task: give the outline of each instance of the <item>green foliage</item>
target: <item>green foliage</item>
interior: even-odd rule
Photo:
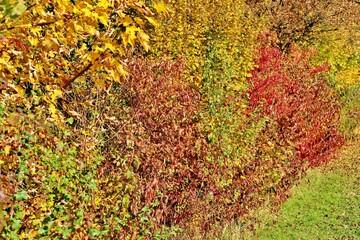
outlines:
[[[312,57],[311,61],[316,64],[326,61],[331,67],[327,74],[329,83],[341,96],[342,109],[341,114],[341,129],[347,138],[353,138],[359,135],[359,131],[358,127],[359,121],[359,115],[357,110],[359,107],[359,90],[360,82],[359,78],[360,64],[360,46],[357,40],[360,37],[359,32],[356,28],[360,24],[356,17],[356,19],[347,19],[348,24],[343,24],[332,30],[329,26],[322,32],[320,30],[319,39],[313,42],[312,46],[316,48],[317,54]]]
[[[15,95],[2,95],[1,101],[3,121],[1,123],[0,134],[1,138],[0,147],[6,150],[0,155],[1,169],[1,186],[4,196],[2,208],[4,219],[2,237],[9,239],[37,238],[43,235],[54,237],[68,238],[77,234],[85,236],[84,221],[78,213],[83,210],[92,212],[89,207],[94,200],[93,197],[97,189],[96,175],[98,166],[104,159],[94,150],[87,150],[86,158],[84,156],[85,149],[79,148],[81,141],[85,139],[80,133],[75,139],[68,129],[60,130],[53,122],[45,121],[43,117],[47,112],[34,111],[17,105],[17,101],[13,102]]]
[[[1,8],[2,12],[0,12],[0,19],[2,19],[4,17],[9,17],[13,19],[17,18],[25,12],[27,8],[23,1],[16,1],[6,0],[2,0],[0,3],[0,10]]]

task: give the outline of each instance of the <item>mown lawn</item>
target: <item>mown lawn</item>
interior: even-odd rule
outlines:
[[[280,208],[277,214],[271,213],[263,211],[256,214],[260,222],[255,228],[255,232],[244,232],[244,228],[239,225],[226,228],[220,239],[291,239],[360,239],[360,140],[356,139],[346,144],[339,153],[338,158],[325,166],[310,170],[307,175],[296,184],[291,191],[292,197],[287,200]]]

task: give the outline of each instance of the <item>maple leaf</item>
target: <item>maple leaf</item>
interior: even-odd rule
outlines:
[[[127,27],[125,32],[122,34],[122,38],[125,44],[129,44],[134,47],[135,46],[136,34],[140,29],[134,26],[129,26],[131,27]]]
[[[145,51],[149,51],[150,48],[149,43],[149,36],[141,30],[138,32],[139,40],[139,41],[143,47],[144,47]]]

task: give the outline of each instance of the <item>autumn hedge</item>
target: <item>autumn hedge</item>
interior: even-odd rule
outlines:
[[[345,52],[331,51],[334,34],[317,31],[334,25],[346,33],[340,43],[344,45],[356,35],[352,27],[342,25],[331,13],[350,14],[356,10],[329,0],[327,10],[314,1],[314,15],[303,14],[309,3],[288,2],[284,5],[271,1],[178,1],[174,2],[132,1],[55,1],[13,2],[4,0],[0,41],[0,183],[1,237],[8,239],[50,238],[55,239],[147,239],[202,238],[204,233],[218,233],[224,223],[247,219],[249,213],[266,203],[273,207],[287,199],[287,191],[307,169],[327,162],[343,142],[339,127],[347,134],[357,121],[354,117],[344,122],[344,117],[357,112],[352,104],[340,105],[340,95],[346,96],[342,102],[355,102],[358,86],[354,76],[359,53],[349,45]],[[287,15],[292,6],[299,10]],[[274,16],[274,11],[284,17]]]

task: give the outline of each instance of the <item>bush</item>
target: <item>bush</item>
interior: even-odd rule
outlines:
[[[119,219],[123,226],[110,232],[106,235],[121,238],[128,236],[162,236],[170,233],[171,227],[184,225],[193,214],[199,201],[200,186],[206,182],[206,177],[201,168],[205,153],[206,142],[204,142],[199,124],[198,112],[201,107],[200,94],[182,80],[182,72],[185,64],[184,60],[170,61],[163,59],[156,61],[141,59],[132,59],[128,65],[129,77],[109,88],[109,92],[103,91],[100,95],[89,97],[79,97],[75,98],[76,105],[71,107],[82,116],[89,116],[94,115],[92,123],[84,119],[80,120],[82,126],[93,125],[93,131],[98,132],[102,139],[102,154],[107,160],[99,169],[100,190],[97,194],[102,204],[96,212],[111,213],[110,219]],[[95,105],[89,106],[84,103],[92,101]]]
[[[268,116],[276,122],[278,138],[280,142],[288,142],[289,146],[294,146],[297,156],[295,166],[301,167],[307,163],[311,166],[316,166],[325,162],[329,159],[330,154],[334,152],[343,143],[343,139],[337,130],[339,126],[339,116],[340,106],[338,102],[339,98],[333,90],[327,86],[325,76],[322,72],[326,71],[329,67],[325,64],[317,67],[312,67],[309,62],[310,54],[307,52],[299,50],[294,46],[289,53],[284,55],[276,48],[265,44],[259,51],[259,57],[256,63],[259,66],[252,72],[252,76],[249,80],[251,86],[248,92],[250,97],[249,99],[254,109],[260,109],[261,114]]]

